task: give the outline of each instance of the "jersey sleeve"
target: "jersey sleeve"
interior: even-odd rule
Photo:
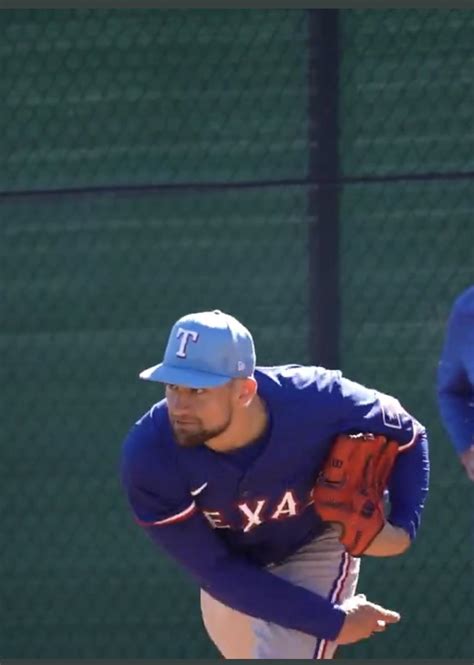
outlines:
[[[395,397],[367,387],[341,376],[333,386],[327,400],[328,410],[337,426],[337,432],[371,432],[375,434],[382,434],[399,442],[401,451],[407,449],[416,442],[421,434],[425,432],[425,428],[410,414],[406,410]]]
[[[210,526],[202,514],[197,512],[188,520],[167,525],[163,528],[150,526],[144,530],[160,549],[164,551],[190,574],[202,589],[227,606],[254,617],[325,639],[332,640],[339,634],[346,615],[339,606],[331,604],[329,600],[300,586],[295,585],[250,562],[242,555],[231,552],[227,545]]]
[[[163,526],[187,519],[196,511],[196,505],[173,455],[161,449],[152,416],[148,413],[144,418],[137,422],[129,433],[123,445],[121,463],[121,479],[124,490],[136,521],[143,526]]]
[[[367,387],[340,376],[334,387],[334,394],[331,403],[332,412],[338,420],[338,431],[345,432],[363,431],[384,435],[399,442],[399,451],[389,479],[390,512],[388,518],[391,523],[404,529],[414,539],[418,529],[428,490],[429,480],[429,465],[428,440],[426,431],[419,421],[409,414],[395,397]]]
[[[402,454],[398,455],[391,473],[388,485],[390,504],[390,511],[388,517],[388,521],[395,526],[403,528],[409,535],[411,540],[414,540],[420,525],[421,518],[429,488],[430,465],[428,443],[426,434],[421,434],[418,444],[409,448]]]
[[[470,365],[474,374],[474,312],[463,312],[457,302],[453,308],[447,325],[444,342],[437,373],[437,394],[440,413],[444,425],[457,452],[461,453],[474,444],[474,389],[469,379],[467,369]]]

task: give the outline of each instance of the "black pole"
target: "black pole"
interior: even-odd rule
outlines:
[[[334,9],[308,9],[309,31],[309,141],[310,145],[309,176],[311,183],[308,197],[309,231],[310,310],[310,330],[309,351],[311,363],[334,368],[339,366],[340,309],[339,262],[339,186],[324,186],[325,181],[339,182],[338,137],[339,51],[339,11]]]

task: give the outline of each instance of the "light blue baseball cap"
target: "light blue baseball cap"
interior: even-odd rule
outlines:
[[[139,375],[142,379],[195,388],[207,388],[220,386],[234,378],[253,377],[256,359],[253,339],[250,331],[234,317],[219,310],[215,310],[185,315],[175,323],[170,334],[162,363],[144,370]]]

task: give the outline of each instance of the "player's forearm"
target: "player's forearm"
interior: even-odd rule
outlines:
[[[424,432],[417,442],[410,448],[398,456],[389,481],[390,513],[387,519],[391,526],[400,528],[408,535],[410,542],[414,540],[420,524],[425,502],[429,487],[430,466],[427,436]],[[400,543],[395,539],[395,535],[387,528],[385,536],[388,542],[390,535],[394,550],[403,545],[403,534],[399,534]],[[383,535],[379,541],[383,543]]]
[[[394,526],[387,521],[383,528],[365,551],[364,555],[383,557],[393,556],[401,554],[407,550],[411,542],[409,534],[402,528]]]
[[[285,627],[333,641],[340,632],[345,618],[345,612],[332,606],[325,598],[278,577],[263,569],[259,569],[241,562],[232,557],[222,565],[220,570],[214,572],[210,578],[207,574],[208,584],[204,586],[205,590],[223,603],[251,616]]]
[[[150,527],[145,530],[153,541],[191,574],[201,587],[222,603],[245,614],[273,623],[325,639],[332,640],[338,635],[346,615],[340,608],[334,606],[325,598],[293,584],[251,564],[241,557],[231,554],[223,544],[203,521],[202,516],[196,515],[185,522],[165,527]]]

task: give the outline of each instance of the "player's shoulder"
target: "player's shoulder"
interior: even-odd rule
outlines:
[[[342,374],[340,370],[334,370],[314,365],[288,364],[276,366],[259,366],[256,371],[256,377],[260,390],[271,397],[280,398],[286,401],[294,399],[303,399],[307,397],[313,400],[318,394],[321,398],[329,394],[339,386]]]
[[[455,316],[461,316],[474,317],[474,285],[466,289],[458,295],[454,302],[452,309],[452,314]]]
[[[161,469],[174,462],[175,452],[167,410],[166,401],[163,400],[155,404],[132,425],[122,445],[122,467],[135,474],[147,471]]]

